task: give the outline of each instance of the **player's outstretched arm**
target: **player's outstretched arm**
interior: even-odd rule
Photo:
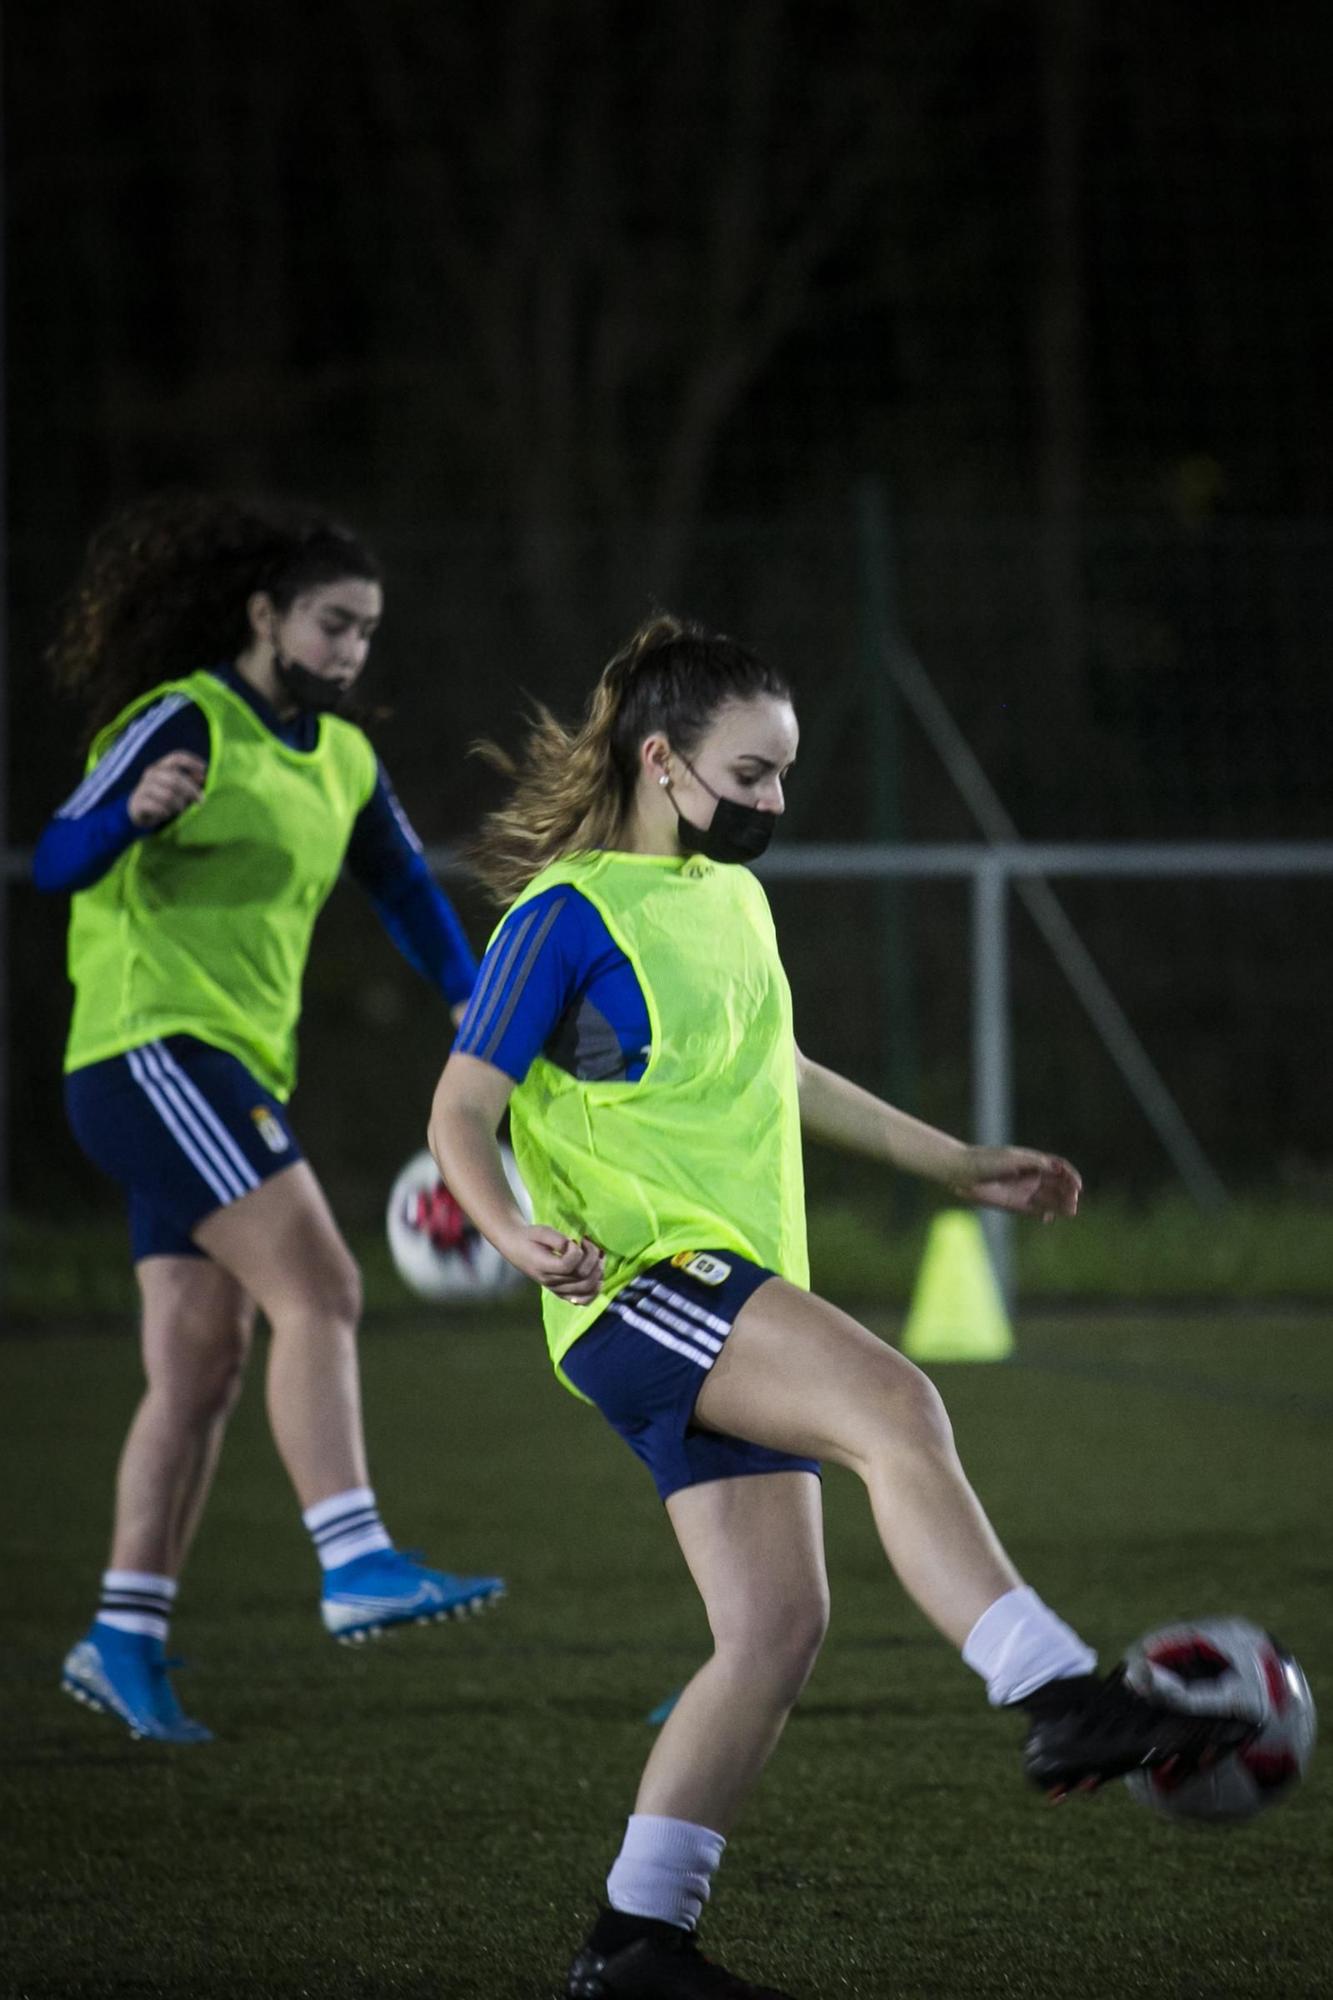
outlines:
[[[916,1119],[797,1051],[802,1128],[809,1136],[848,1151],[861,1153],[948,1189],[959,1199],[1051,1220],[1076,1214],[1082,1180],[1073,1165],[1058,1156],[1021,1147],[980,1147],[967,1144]]]
[[[529,1225],[515,1200],[503,1168],[496,1133],[514,1086],[512,1077],[495,1066],[467,1054],[451,1054],[434,1095],[427,1142],[448,1188],[482,1234],[515,1268],[571,1303],[584,1304],[596,1297],[601,1287],[605,1259],[600,1248],[586,1238],[576,1241],[539,1222]]]

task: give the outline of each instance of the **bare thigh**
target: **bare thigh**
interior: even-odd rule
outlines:
[[[193,1238],[212,1260],[235,1279],[272,1320],[292,1311],[315,1312],[336,1319],[356,1319],[360,1309],[360,1284],[356,1263],[338,1228],[325,1194],[308,1163],[300,1160],[229,1205],[213,1212],[196,1227]]]
[[[913,1364],[844,1311],[775,1277],[759,1288],[741,1309],[719,1356],[707,1376],[695,1407],[695,1420],[706,1427],[779,1449],[859,1468],[884,1437],[885,1426],[949,1430],[941,1401],[929,1380]]]
[[[853,1470],[866,1484],[881,1543],[901,1582],[941,1633],[960,1646],[984,1610],[1020,1581],[959,1462],[947,1413],[934,1385],[913,1364],[836,1307],[773,1278],[747,1300],[703,1386],[694,1412],[699,1423],[774,1447],[831,1460]]]

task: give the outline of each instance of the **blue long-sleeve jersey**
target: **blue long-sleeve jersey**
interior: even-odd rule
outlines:
[[[210,751],[209,729],[203,713],[187,696],[172,694],[151,705],[136,718],[44,827],[33,857],[33,879],[39,890],[75,893],[96,883],[135,840],[151,837],[156,829],[136,827],[129,815],[129,798],[147,767],[176,750],[190,752],[207,764]],[[369,896],[384,927],[403,956],[455,1006],[468,1000],[476,977],[477,962],[455,911],[430,873],[419,840],[380,765],[374,791],[354,823],[346,856],[348,871]],[[315,747],[318,717],[305,711],[283,720],[231,666],[215,669],[220,679],[245,700],[275,737],[298,751]]]

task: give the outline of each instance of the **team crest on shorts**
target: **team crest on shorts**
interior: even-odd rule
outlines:
[[[724,1283],[731,1274],[732,1266],[721,1259],[705,1253],[682,1251],[672,1257],[671,1264],[706,1285],[715,1287]]]
[[[260,1105],[253,1108],[250,1115],[258,1135],[270,1151],[276,1154],[287,1150],[289,1142],[287,1135],[279,1121],[267,1106]]]

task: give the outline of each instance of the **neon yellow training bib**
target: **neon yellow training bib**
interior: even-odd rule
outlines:
[[[360,729],[338,717],[321,716],[316,748],[296,751],[275,738],[243,698],[207,670],[153,689],[123,711],[92,745],[87,768],[91,771],[135,714],[167,693],[182,692],[204,712],[210,735],[209,767],[202,799],[179,817],[132,845],[96,884],[72,897],[67,967],[76,995],[64,1066],[71,1071],[166,1035],[184,1032],[235,1055],[281,1100],[294,1088],[302,979],[314,923],[340,871],[353,822],[374,791],[376,753]]]
[[[743,866],[606,851],[563,859],[533,878],[519,904],[557,884],[570,883],[594,905],[637,976],[648,1008],[653,1050],[639,1082],[584,1082],[540,1056],[511,1097],[511,1129],[516,1159],[534,1204],[535,1219],[574,1237],[588,1235],[606,1250],[605,1286],[596,1301],[576,1307],[543,1290],[543,1315],[552,1361],[556,1364],[620,1289],[648,1266],[681,1250],[732,1249],[804,1287],[808,1281],[803,1175],[791,1002],[766,898],[756,878]]]

